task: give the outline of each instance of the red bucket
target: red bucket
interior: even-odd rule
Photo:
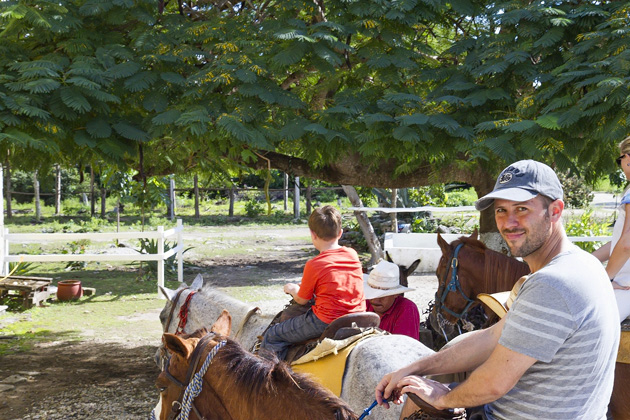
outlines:
[[[62,301],[75,300],[80,298],[83,294],[83,290],[81,285],[81,281],[77,280],[62,280],[57,283],[57,300]]]

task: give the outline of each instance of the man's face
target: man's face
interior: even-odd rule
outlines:
[[[549,212],[549,207],[545,208],[545,203],[542,197],[538,196],[530,200],[523,202],[516,202],[507,200],[495,199],[494,206],[496,223],[499,231],[515,257],[526,257],[536,251],[544,244],[551,234],[551,222]]]
[[[380,315],[384,314],[388,310],[390,309],[398,295],[387,296],[378,298],[370,299],[370,303],[374,310],[374,312]]]

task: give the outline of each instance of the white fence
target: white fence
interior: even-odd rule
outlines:
[[[183,227],[181,219],[178,219],[176,227],[164,231],[164,226],[158,226],[157,231],[149,232],[84,233],[27,233],[11,234],[8,229],[4,229],[2,240],[4,251],[2,255],[2,267],[5,275],[9,273],[8,262],[52,262],[85,261],[157,261],[157,286],[164,286],[164,261],[172,256],[177,254],[178,266],[178,281],[183,282]],[[92,253],[74,254],[40,254],[36,255],[18,254],[10,254],[11,245],[27,242],[68,241],[88,240],[93,241],[104,241],[120,239],[157,239],[157,252],[153,254],[112,254],[104,253],[96,254]],[[176,246],[165,252],[164,247],[166,239],[171,237],[176,237]],[[159,297],[163,298],[158,288],[157,292]]]

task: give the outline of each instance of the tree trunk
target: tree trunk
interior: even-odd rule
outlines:
[[[95,180],[94,171],[92,165],[90,165],[90,204],[91,208],[90,213],[91,217],[94,217],[95,213]]]
[[[391,214],[390,212],[390,217],[392,224],[392,232],[397,233],[398,231],[397,214],[396,212],[392,212]],[[397,206],[397,190],[396,188],[392,188],[391,195],[391,208],[396,208]]]
[[[40,188],[38,178],[38,170],[35,170],[33,176],[34,197],[35,201],[35,219],[38,223],[41,219],[41,213],[40,192]]]
[[[58,216],[61,214],[61,172],[60,165],[56,163],[55,168],[55,176],[56,180],[55,185],[55,215]]]
[[[308,187],[307,185],[306,194],[306,214],[308,217],[311,213],[312,209],[311,197],[312,199],[312,187],[310,181]]]
[[[235,189],[234,185],[233,184],[230,188],[229,193],[229,209],[228,213],[229,217],[233,217],[234,215],[234,206],[236,198]]]
[[[383,251],[379,240],[375,233],[370,221],[365,212],[355,211],[355,215],[366,240],[371,256],[370,265],[375,265],[379,260],[383,258]],[[363,207],[363,204],[356,190],[353,186],[342,185],[342,187],[347,196],[354,207]]]
[[[288,211],[288,206],[289,186],[289,178],[288,173],[285,172],[284,175],[284,202],[284,212]]]
[[[103,186],[101,189],[101,218],[104,219],[106,218],[106,200],[107,192],[105,188]]]
[[[11,200],[12,202],[11,187],[11,168],[9,158],[7,158],[5,166],[6,172],[5,170],[6,182],[6,215],[7,219],[11,219],[12,215],[12,205]]]
[[[295,177],[294,198],[294,217],[295,219],[299,219],[300,215],[300,210],[299,206],[300,200],[300,188],[299,177]]]
[[[195,213],[195,218],[198,219],[200,218],[199,199],[198,175],[196,173],[194,176],[194,193],[195,201],[194,199]]]

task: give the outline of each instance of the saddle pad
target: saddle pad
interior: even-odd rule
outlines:
[[[630,364],[630,331],[626,331],[622,330],[621,333],[618,353],[616,362],[627,364]]]
[[[310,374],[314,380],[327,388],[337,396],[341,395],[343,377],[347,358],[351,351],[357,344],[365,339],[379,335],[383,335],[384,333],[371,328],[370,330],[344,340],[334,340],[326,338],[312,351],[292,363],[291,367],[293,371],[301,373]]]

